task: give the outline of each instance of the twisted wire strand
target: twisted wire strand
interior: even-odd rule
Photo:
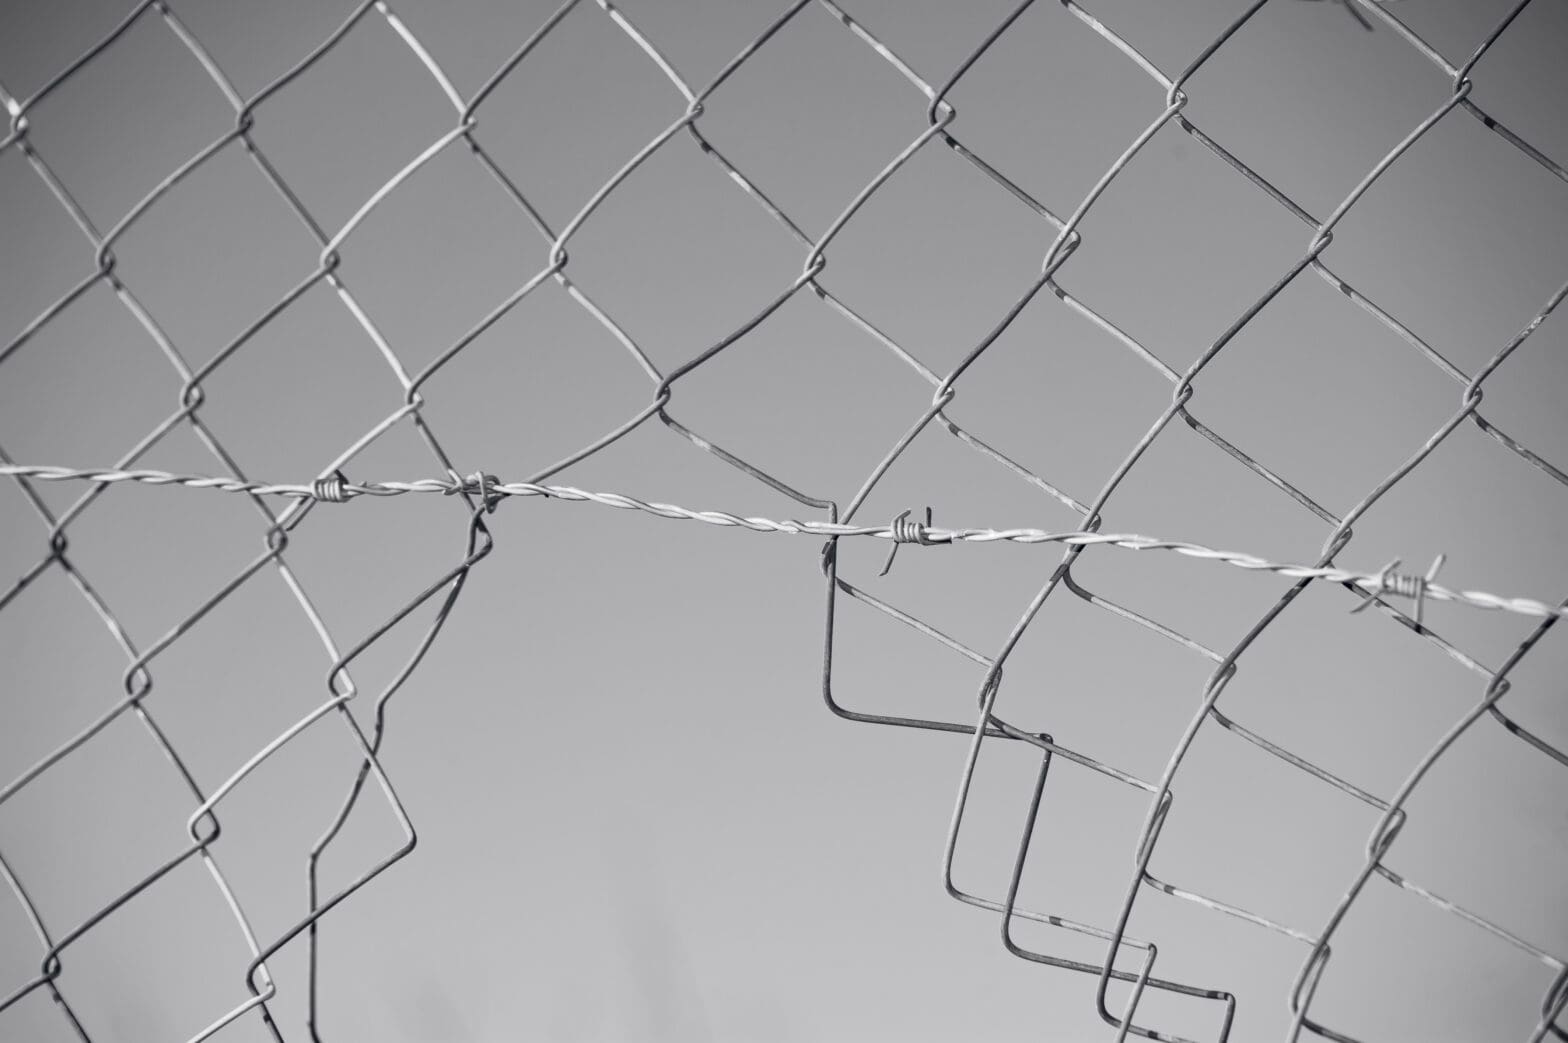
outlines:
[[[308,483],[278,483],[152,470],[78,469],[44,465],[0,464],[0,476],[56,481],[83,481],[102,484],[127,482],[341,503],[363,496],[392,497],[413,493],[472,494],[485,498],[532,497],[590,503],[657,516],[757,532],[837,538],[862,536],[923,545],[1007,542],[1026,544],[1059,544],[1070,547],[1110,546],[1131,550],[1164,550],[1252,571],[1267,572],[1290,578],[1354,585],[1371,595],[1425,598],[1537,617],[1568,616],[1568,609],[1526,597],[1506,597],[1486,592],[1451,589],[1422,576],[1402,574],[1386,568],[1373,572],[1274,561],[1248,553],[1211,548],[1187,541],[1133,534],[1076,530],[1054,531],[1031,527],[979,527],[947,528],[928,525],[902,515],[883,525],[858,525],[817,520],[773,519],[643,500],[621,493],[591,491],[564,485],[498,481],[492,476],[351,483],[340,473]]]

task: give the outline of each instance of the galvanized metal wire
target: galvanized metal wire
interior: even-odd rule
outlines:
[[[1395,572],[1398,560],[1373,573],[1321,565],[1311,566],[1271,561],[1252,554],[1214,549],[1190,542],[1131,534],[1046,530],[1034,527],[994,528],[943,528],[912,520],[907,510],[886,525],[857,525],[817,520],[772,519],[642,500],[623,494],[528,482],[508,483],[486,474],[440,479],[352,483],[340,471],[307,484],[282,484],[151,470],[84,470],[42,465],[0,465],[0,475],[46,481],[87,481],[104,485],[127,482],[342,503],[361,496],[388,497],[414,493],[470,494],[482,497],[491,510],[500,499],[516,496],[587,502],[674,520],[687,520],[757,532],[831,537],[866,536],[902,543],[935,544],[1011,542],[1025,544],[1057,543],[1072,547],[1110,546],[1133,550],[1167,550],[1194,558],[1297,579],[1321,580],[1360,587],[1369,596],[1351,612],[1359,612],[1382,597],[1410,598],[1414,604],[1416,621],[1419,625],[1424,598],[1547,618],[1568,614],[1568,608],[1525,597],[1507,597],[1483,591],[1459,591],[1433,581],[1439,562],[1426,576]]]
[[[67,576],[126,658],[122,699],[0,789],[0,805],[70,758],[120,716],[134,715],[190,793],[186,846],[76,925],[48,925],[1,851],[0,873],[37,934],[39,973],[0,999],[0,1014],[34,991],[45,991],[79,1039],[91,1038],[71,1007],[70,948],[184,862],[205,866],[251,956],[242,973],[250,996],[192,1036],[193,1043],[244,1017],[257,1018],[278,1041],[286,1035],[269,1006],[278,993],[267,961],[302,936],[310,954],[307,1032],[315,1039],[318,1019],[318,926],[321,919],[414,849],[415,831],[379,758],[385,735],[385,708],[441,633],[471,571],[493,547],[485,517],[509,496],[576,500],[727,527],[821,537],[826,594],[822,695],[831,712],[852,721],[969,736],[943,856],[946,891],[958,901],[1000,915],[1008,951],[1036,964],[1097,979],[1097,1012],[1119,1037],[1183,1040],[1138,1013],[1148,989],[1214,1002],[1225,1041],[1239,1000],[1218,982],[1184,983],[1158,973],[1156,944],[1127,933],[1135,906],[1151,890],[1238,919],[1302,945],[1301,966],[1288,996],[1293,1032],[1348,1039],[1312,1015],[1313,999],[1345,915],[1377,878],[1522,951],[1553,973],[1529,1039],[1567,1039],[1568,960],[1409,879],[1392,866],[1411,795],[1460,736],[1488,717],[1538,755],[1568,767],[1568,753],[1525,728],[1503,709],[1511,672],[1568,609],[1568,603],[1450,589],[1427,574],[1347,570],[1334,563],[1352,542],[1352,525],[1461,427],[1470,424],[1547,478],[1568,487],[1568,475],[1482,415],[1483,386],[1568,296],[1567,282],[1475,372],[1467,374],[1321,259],[1341,222],[1379,179],[1440,122],[1471,118],[1561,183],[1568,171],[1474,102],[1472,71],[1532,0],[1519,0],[1471,54],[1456,64],[1418,36],[1385,5],[1368,0],[1342,4],[1362,25],[1394,34],[1447,77],[1451,88],[1325,217],[1312,214],[1198,126],[1187,113],[1189,82],[1269,1],[1255,0],[1179,72],[1166,72],[1108,23],[1071,0],[1059,0],[1085,32],[1109,42],[1161,95],[1148,123],[1063,218],[963,143],[949,94],[1035,1],[1021,0],[944,79],[927,79],[835,0],[793,0],[705,85],[694,85],[612,0],[567,0],[468,98],[386,1],[366,0],[287,73],[245,98],[178,14],[179,2],[142,0],[113,29],[24,99],[0,90],[10,120],[0,150],[19,152],[83,235],[94,269],[0,349],[0,366],[97,286],[107,287],[154,340],[181,383],[180,407],[115,460],[70,467],[13,459],[0,447],[0,474],[15,482],[40,519],[45,551],[0,598],[0,611],[49,569]],[[1411,456],[1337,516],[1198,418],[1195,381],[1269,302],[1300,278],[1321,278],[1459,386],[1455,410]],[[1055,280],[1083,241],[1082,224],[1110,186],[1164,127],[1176,127],[1304,226],[1301,255],[1186,368],[1179,370]],[[1229,717],[1218,704],[1249,649],[1313,583],[1335,584],[1399,622],[1477,676],[1477,699],[1388,795],[1371,794]],[[709,159],[803,251],[800,273],[745,322],[685,362],[663,370],[571,275],[567,247],[590,216],[658,151],[690,146]],[[931,400],[844,505],[797,490],[682,424],[672,411],[680,380],[740,342],[794,296],[807,293],[875,341],[932,388]],[[1022,205],[1052,240],[1028,288],[946,373],[931,368],[820,282],[836,238],[895,173],[925,148],[946,148]],[[1379,813],[1361,865],[1325,924],[1291,926],[1154,876],[1149,867],[1194,738],[1210,722]],[[927,124],[812,237],[703,131],[704,104],[784,27],[811,6],[823,9],[866,48],[866,61],[886,62],[908,82]],[[463,478],[423,414],[423,386],[540,286],[552,281],[626,350],[652,387],[648,402],[620,424],[522,481],[504,482],[482,471]],[[967,370],[1044,290],[1108,334],[1170,384],[1170,399],[1091,499],[1081,502],[958,424],[948,412]],[[500,186],[538,234],[544,265],[418,370],[405,366],[349,286],[353,272],[338,252],[362,224],[417,171],[448,150],[463,152]],[[319,245],[316,267],[206,362],[193,366],[116,269],[115,244],[183,181],[230,147],[241,149]],[[595,6],[669,82],[682,102],[666,127],[635,152],[561,227],[552,227],[483,145],[494,91],[575,8]],[[1063,591],[1174,642],[1213,665],[1198,706],[1158,778],[1147,779],[1009,722],[999,713],[1003,668],[1046,602]],[[373,343],[403,391],[382,420],[335,454],[316,478],[282,485],[253,480],[204,421],[204,381],[314,286],[327,286]],[[159,22],[201,65],[234,114],[232,128],[174,168],[107,231],[96,227],[32,138],[34,109],[142,21]],[[156,662],[203,617],[266,569],[278,570],[324,649],[329,695],[214,788],[201,788],[156,719]],[[308,210],[253,135],[272,100],[333,51],[359,23],[380,18],[412,54],[451,107],[451,125],[330,231]],[[125,481],[227,491],[251,500],[262,550],[183,620],[150,642],[134,639],[73,558],[70,530],[111,484]],[[221,866],[221,804],[259,765],[327,717],[346,730],[362,760],[333,820],[307,856],[307,912],[281,933],[259,938]],[[1325,524],[1318,560],[1291,564],[1174,540],[1099,532],[1105,507],[1133,467],[1177,420]],[[434,491],[456,498],[451,564],[368,633],[345,644],[331,634],[287,558],[290,536],[322,504]],[[1000,542],[1062,544],[1061,557],[995,652],[981,654],[840,574],[838,541],[857,535],[904,543]],[[1121,909],[1110,923],[1088,924],[1017,905],[1019,889],[1050,767],[1059,758],[1147,795]],[[1086,589],[1072,574],[1080,555],[1097,546],[1167,550],[1295,580],[1232,646],[1214,650],[1153,619]],[[1076,530],[938,528],[903,515],[884,525],[855,520],[891,467],[924,430],[943,430],[1079,515]],[[835,618],[840,596],[859,601],[984,666],[974,719],[940,720],[862,712],[843,703],[834,688]],[[822,517],[798,521],[698,510],[547,482],[655,419],[691,444]],[[999,740],[1038,748],[1040,766],[1009,886],[1002,895],[969,894],[952,872],[980,755]],[[316,868],[372,782],[402,828],[404,841],[341,889],[322,894]],[[1541,621],[1498,668],[1483,665],[1426,624],[1420,607],[1429,598],[1537,616]],[[405,667],[375,694],[375,726],[367,732],[350,712],[354,661],[425,604],[436,608]],[[415,429],[443,478],[357,483],[345,476],[358,455],[404,421]],[[212,457],[216,478],[137,466],[176,430],[192,432]],[[1022,919],[1104,942],[1099,964],[1025,947],[1012,933]],[[51,509],[35,487],[39,481],[83,481],[87,490],[63,512]],[[1113,980],[1131,985],[1119,1006],[1109,1000]]]

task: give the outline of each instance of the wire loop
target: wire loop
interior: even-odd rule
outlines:
[[[477,494],[481,499],[483,508],[486,513],[493,514],[498,504],[507,494],[495,490],[500,483],[498,477],[493,474],[480,471],[476,471],[467,478],[464,488]]]

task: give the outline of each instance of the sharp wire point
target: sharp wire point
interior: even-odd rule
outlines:
[[[1361,612],[1379,599],[1389,588],[1389,583],[1395,569],[1401,564],[1401,559],[1395,557],[1372,577],[1374,584],[1364,597],[1362,601],[1350,610],[1350,614],[1356,614]]]
[[[929,506],[924,509],[924,522],[912,522],[908,519],[913,509],[906,509],[898,514],[887,526],[892,544],[882,569],[878,575],[882,577],[888,574],[900,545],[907,543],[917,543],[923,545],[930,545],[929,532],[932,520],[932,510]]]

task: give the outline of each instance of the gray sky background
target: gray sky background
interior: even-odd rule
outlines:
[[[997,917],[944,896],[939,865],[966,739],[841,722],[820,699],[823,585],[817,540],[716,529],[582,504],[511,499],[489,520],[495,539],[429,656],[391,703],[383,762],[420,834],[419,848],[322,921],[321,1028],[325,1040],[1071,1040],[1113,1038],[1093,1010],[1094,978],[1025,963],[1000,946]],[[1568,279],[1568,186],[1458,110],[1413,147],[1342,221],[1324,261],[1467,374],[1481,368]],[[1348,511],[1456,411],[1464,387],[1322,280],[1303,275],[1195,380],[1192,413],[1331,512]],[[1185,115],[1320,219],[1452,90],[1441,72],[1385,26],[1368,34],[1337,4],[1273,0],[1192,78]],[[1059,283],[1182,370],[1306,251],[1312,231],[1174,125],[1162,129],[1089,214]],[[682,132],[628,178],[570,240],[567,274],[667,372],[735,328],[795,279],[806,252]],[[1245,654],[1219,708],[1254,731],[1383,798],[1484,691],[1484,679],[1339,588],[1311,588]],[[930,400],[932,387],[876,340],[806,291],[676,387],[669,411],[690,428],[808,494],[844,502]],[[936,372],[955,365],[1032,282],[1056,229],[936,140],[891,178],[829,247],[822,283]],[[926,97],[827,11],[809,6],[708,100],[701,131],[812,237],[926,125]],[[1316,934],[1361,865],[1374,813],[1209,722],[1197,736],[1150,870],[1162,879]],[[523,479],[635,415],[653,387],[629,354],[559,286],[549,281],[428,380],[422,414],[459,470]],[[1565,767],[1484,718],[1418,787],[1388,866],[1544,949],[1567,953]],[[412,174],[345,239],[339,275],[409,373],[419,369],[548,262],[548,245],[460,142]],[[1165,105],[1162,88],[1063,6],[1030,8],[953,90],[956,137],[1062,216]],[[1123,344],[1043,292],[959,382],[952,417],[1079,501],[1088,502],[1170,400],[1172,384]],[[1553,975],[1539,960],[1377,878],[1336,935],[1312,1017],[1367,1041],[1524,1039]],[[314,270],[320,248],[235,142],[163,197],[115,243],[116,271],[192,367],[202,365]],[[474,135],[556,230],[686,105],[658,68],[597,5],[581,3],[483,103]],[[192,800],[141,725],[128,714],[0,805],[0,849],[57,937],[183,848]],[[306,482],[403,401],[388,361],[334,291],[318,283],[210,373],[200,416],[251,478]],[[233,127],[233,108],[155,10],[28,113],[29,139],[101,232],[113,226],[169,172]],[[1413,569],[1446,551],[1448,584],[1557,601],[1568,584],[1568,490],[1467,423],[1357,523],[1341,565],[1372,570],[1398,555]],[[1213,667],[1204,658],[1060,590],[1009,659],[998,713],[1134,775],[1156,780]],[[457,122],[452,105],[405,42],[373,10],[319,63],[255,110],[254,141],[330,236],[383,183]],[[153,662],[149,706],[207,793],[323,699],[330,661],[280,574],[265,567]],[[179,407],[181,377],[130,311],[100,282],[0,365],[0,447],[16,462],[108,467]],[[243,999],[248,950],[206,869],[191,860],[66,949],[59,985],[96,1040],[184,1040]],[[264,520],[242,496],[117,485],[68,525],[70,558],[144,649],[265,551]],[[321,504],[293,534],[286,558],[342,648],[350,647],[463,556],[467,513],[449,496]],[[121,697],[125,658],[62,571],[51,567],[0,613],[0,774],[7,783]],[[340,721],[320,720],[226,796],[214,853],[263,941],[305,913],[305,853],[330,820],[359,761]],[[1171,424],[1107,503],[1103,526],[1310,563],[1330,527],[1180,422]],[[1063,760],[1053,766],[1019,904],[1109,928],[1126,890],[1147,797]],[[886,544],[847,540],[840,574],[989,656],[1060,558],[1058,549],[1009,544],[902,550],[890,577],[874,581]],[[1159,944],[1158,975],[1238,994],[1235,1040],[1281,1038],[1303,943],[1144,888],[1130,930]],[[1078,583],[1222,652],[1230,649],[1290,584],[1210,563],[1101,547],[1074,566]],[[834,693],[857,710],[970,720],[980,668],[842,595],[835,638]],[[1077,528],[1076,513],[931,425],[860,511],[869,524],[929,503],[942,526]],[[17,148],[0,151],[0,345],[94,271],[93,250]],[[810,512],[653,422],[550,480],[702,509],[797,519]],[[1568,158],[1568,7],[1536,0],[1474,70],[1474,101],[1559,164]],[[180,0],[170,6],[246,98],[301,59],[353,10],[348,2]],[[402,0],[395,10],[466,99],[550,13],[544,2]],[[1486,382],[1484,415],[1553,465],[1568,462],[1568,355],[1559,311]],[[1003,895],[1039,759],[1016,743],[985,745],[955,866],[961,887]],[[784,6],[759,0],[627,0],[620,8],[692,85],[704,84]],[[0,2],[0,86],[25,99],[125,16],[129,2]],[[849,0],[843,6],[930,82],[942,83],[1012,5]],[[1245,8],[1240,1],[1094,2],[1084,5],[1173,76]],[[1559,750],[1568,746],[1563,636],[1554,631],[1514,671],[1506,712]],[[1391,9],[1453,62],[1461,63],[1511,5],[1498,0],[1408,0]],[[1427,620],[1449,643],[1495,668],[1533,628],[1528,618],[1435,604]],[[342,887],[401,841],[385,800],[372,791],[324,862],[323,888]],[[441,476],[407,419],[346,465],[356,481]],[[0,491],[0,566],[19,577],[48,552],[48,531],[13,482]],[[18,903],[0,897],[0,995],[37,974],[42,953]],[[425,609],[355,663],[359,720],[418,639]],[[1212,1040],[1219,1004],[1149,992],[1138,1021]],[[284,1038],[304,1039],[304,939],[271,959]],[[72,1039],[43,988],[0,1015],[0,1040]],[[138,462],[184,473],[225,469],[180,425]],[[1098,963],[1103,943],[1026,925],[1022,943]],[[39,496],[62,511],[87,487],[41,483]],[[254,1013],[216,1038],[267,1039]]]

